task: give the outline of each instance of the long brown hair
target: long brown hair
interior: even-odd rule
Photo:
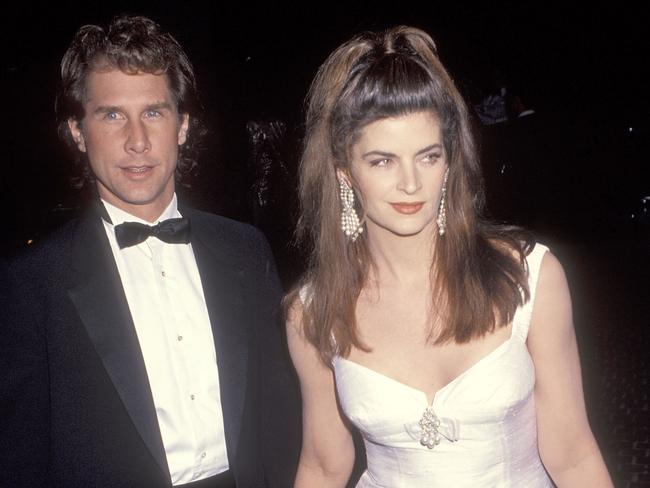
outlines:
[[[440,121],[444,147],[449,167],[445,235],[436,241],[431,278],[434,308],[443,311],[444,325],[431,332],[430,338],[435,343],[470,341],[509,323],[517,307],[529,298],[524,258],[533,243],[524,233],[514,228],[494,225],[482,218],[484,199],[480,167],[465,102],[438,57],[433,39],[423,31],[412,27],[399,26],[380,33],[364,33],[345,43],[333,52],[319,69],[308,94],[305,143],[301,162],[299,191],[301,210],[297,231],[298,240],[309,246],[310,258],[307,271],[295,290],[286,299],[290,305],[302,294],[302,327],[307,340],[316,347],[325,363],[329,363],[335,354],[348,355],[351,346],[368,350],[359,338],[355,316],[356,303],[373,263],[364,233],[354,242],[348,242],[340,228],[341,208],[336,170],[349,168],[350,149],[365,126],[376,120],[423,111],[433,112]],[[363,215],[359,202],[357,211]]]

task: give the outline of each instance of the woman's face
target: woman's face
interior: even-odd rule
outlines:
[[[350,170],[360,192],[366,213],[366,224],[369,235],[376,238],[387,233],[399,236],[411,236],[423,233],[434,235],[444,176],[447,165],[440,125],[437,117],[432,112],[416,112],[407,115],[375,121],[362,129],[359,140],[352,146]]]

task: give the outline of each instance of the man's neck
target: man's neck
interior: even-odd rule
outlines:
[[[163,208],[156,208],[148,207],[147,212],[143,212],[142,206],[134,205],[117,205],[110,200],[100,197],[110,217],[114,224],[120,223],[123,221],[142,221],[151,224],[164,219],[173,217],[177,209],[175,192],[171,198]]]

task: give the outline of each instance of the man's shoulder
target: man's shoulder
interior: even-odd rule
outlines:
[[[262,232],[252,225],[202,211],[184,208],[180,210],[182,215],[190,219],[191,231],[192,236],[191,240],[195,254],[200,251],[203,256],[207,255],[198,249],[209,250],[209,254],[216,256],[219,262],[240,271],[244,271],[248,278],[250,283],[266,283],[274,293],[281,293],[273,255],[266,239]]]
[[[191,208],[186,207],[181,210],[182,214],[190,219],[191,224],[193,231],[196,230],[222,243],[230,245],[236,248],[243,248],[248,249],[252,246],[266,249],[267,245],[266,239],[260,230],[249,224],[211,213]]]
[[[193,222],[197,222],[201,224],[210,225],[218,228],[220,227],[230,231],[243,232],[255,232],[256,228],[249,224],[216,214],[190,207],[182,207],[180,210],[183,216],[187,216]]]
[[[74,218],[42,236],[36,237],[30,245],[20,250],[8,260],[9,266],[14,267],[55,266],[59,265],[64,266],[72,252],[75,244],[75,236],[78,235],[81,222],[80,218]]]
[[[36,237],[31,245],[27,246],[5,260],[1,267],[2,285],[16,301],[29,306],[39,300],[35,298],[41,293],[57,292],[65,288],[73,277],[77,264],[78,251],[81,247],[77,239],[81,224],[80,219],[73,219],[40,237]]]

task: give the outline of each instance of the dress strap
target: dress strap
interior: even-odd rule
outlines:
[[[545,245],[536,243],[533,249],[525,259],[526,263],[528,278],[528,284],[530,296],[529,300],[524,304],[519,306],[516,311],[513,318],[513,324],[512,337],[519,337],[522,342],[526,341],[532,315],[535,299],[538,280],[542,261],[544,256],[549,250]]]

